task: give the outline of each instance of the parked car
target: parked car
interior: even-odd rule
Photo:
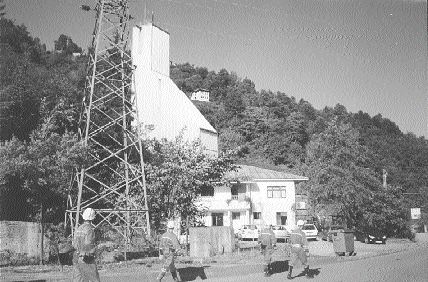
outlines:
[[[354,234],[356,240],[367,244],[377,243],[386,244],[386,242],[387,238],[385,234],[379,231],[375,230],[362,231],[360,230],[356,230],[355,229]]]
[[[333,225],[326,228],[321,232],[321,236],[322,240],[328,241],[331,242],[333,241],[333,236],[336,236],[338,232],[343,232],[345,228],[343,226],[337,225]]]
[[[257,240],[260,232],[256,225],[243,225],[238,234],[238,238],[242,240]]]
[[[273,224],[272,229],[275,235],[277,242],[286,242],[287,240],[290,236],[290,234],[284,225],[274,225]]]
[[[302,230],[305,234],[307,239],[313,239],[317,240],[318,232],[318,230],[314,224],[305,224],[302,228]]]

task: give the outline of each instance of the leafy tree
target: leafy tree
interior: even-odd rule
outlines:
[[[354,226],[361,216],[361,207],[367,204],[371,196],[381,185],[372,172],[365,167],[368,154],[367,149],[358,143],[358,132],[352,129],[349,125],[338,123],[337,120],[333,120],[324,132],[314,137],[310,142],[307,148],[306,174],[309,178],[307,185],[312,204],[318,212],[322,212],[328,215],[339,215],[348,225]]]
[[[147,185],[149,200],[149,208],[151,212],[151,223],[157,230],[166,219],[177,216],[196,218],[204,212],[203,207],[197,206],[195,200],[203,187],[215,185],[221,183],[223,175],[234,167],[231,158],[227,156],[222,156],[218,158],[209,156],[203,153],[203,149],[198,142],[189,143],[183,141],[182,137],[177,137],[176,141],[169,141],[165,140],[159,141],[153,140],[145,142],[146,150],[145,156]]]
[[[26,144],[15,138],[13,138],[0,147],[0,220],[16,220],[21,221],[28,220],[28,218],[31,213],[31,206],[26,200],[29,199],[29,192],[25,188],[25,173],[31,165],[31,163],[27,156],[28,152]]]
[[[54,42],[55,50],[57,51],[61,51],[68,55],[74,53],[80,53],[82,52],[82,48],[80,48],[77,44],[72,41],[71,37],[61,34],[58,39]]]
[[[402,189],[392,186],[383,187],[379,178],[375,172],[369,168],[370,153],[366,146],[359,145],[359,133],[347,124],[343,124],[334,119],[325,131],[318,135],[308,144],[307,169],[307,174],[309,178],[308,189],[311,200],[316,210],[328,215],[337,215],[350,227],[356,226],[357,228],[382,230],[390,235],[404,234],[406,230],[406,216],[403,206]]]
[[[84,162],[86,158],[85,151],[77,141],[76,135],[68,133],[61,135],[53,132],[52,125],[48,119],[39,129],[32,134],[29,142],[20,141],[15,138],[0,147],[0,169],[1,197],[7,203],[12,201],[15,205],[6,210],[2,210],[1,218],[9,220],[29,220],[40,219],[40,214],[47,212],[46,216],[52,221],[61,220],[65,207],[66,196],[68,191],[71,177],[74,173],[76,168]],[[13,199],[17,200],[21,205],[16,205]]]
[[[236,151],[238,152],[236,152],[239,156],[243,156],[248,151],[248,147],[244,145],[245,143],[245,139],[243,136],[229,128],[225,128],[225,129],[220,131],[219,136],[220,144],[220,148],[219,148],[221,152]]]
[[[229,116],[230,117],[235,117],[241,114],[245,109],[245,105],[243,99],[243,94],[238,88],[234,87],[230,88],[229,86],[225,99],[224,100],[224,107],[226,112]]]

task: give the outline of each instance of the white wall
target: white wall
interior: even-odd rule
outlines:
[[[288,181],[280,182],[274,181],[276,182],[256,182],[260,190],[257,196],[257,201],[261,208],[260,210],[254,210],[262,212],[262,218],[265,224],[277,224],[277,212],[287,212],[287,226],[291,227],[295,225],[295,213],[292,209],[292,207],[295,202],[295,185],[293,181]],[[286,198],[267,198],[267,186],[286,186]],[[253,199],[256,200],[256,198]]]
[[[209,153],[217,155],[218,149],[218,137],[216,131],[187,97],[175,84],[169,77],[169,34],[157,27],[151,24],[147,24],[140,27],[134,27],[132,37],[132,60],[135,67],[133,88],[135,92],[136,105],[139,115],[138,120],[146,130],[146,137],[159,139],[164,138],[172,140],[182,132],[185,141],[192,141],[200,139],[203,146],[207,147]]]
[[[232,215],[232,212],[241,212],[240,220],[240,225],[249,224],[254,224],[258,225],[265,224],[277,225],[277,212],[287,212],[287,228],[292,229],[295,225],[295,213],[292,209],[292,207],[295,202],[295,185],[293,181],[276,181],[272,182],[266,182],[246,183],[246,196],[251,197],[252,206],[251,210],[245,201],[230,202],[228,206],[226,200],[231,198],[231,191],[230,187],[215,187],[214,193],[214,197],[206,197],[202,200],[205,201],[205,205],[210,210],[204,218],[205,226],[212,226],[211,212],[224,212],[223,222],[226,227],[232,225],[231,219]],[[286,186],[286,198],[267,198],[267,186]],[[261,220],[254,220],[252,212],[261,212]],[[245,209],[238,209],[248,207]]]

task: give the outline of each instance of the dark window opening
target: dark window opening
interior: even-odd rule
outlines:
[[[223,226],[223,213],[212,213],[212,226]]]

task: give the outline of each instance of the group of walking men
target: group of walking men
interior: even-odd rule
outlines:
[[[94,227],[92,223],[95,217],[95,211],[91,208],[86,208],[82,216],[84,223],[77,228],[73,240],[73,246],[75,250],[73,260],[74,268],[73,281],[100,281],[100,279],[95,260],[95,253],[96,247]],[[177,253],[180,249],[180,245],[177,236],[173,233],[174,227],[174,222],[170,220],[167,224],[167,231],[161,235],[159,243],[159,252],[160,258],[163,264],[160,272],[156,280],[160,282],[169,270],[171,273],[174,281],[179,281],[174,261]],[[301,229],[304,223],[301,219],[297,223],[297,228],[291,232],[289,240],[291,256],[287,278],[292,279],[292,275],[293,267],[300,261],[304,267],[304,273],[306,277],[311,278],[307,261],[307,251],[308,253],[307,240],[305,234]],[[258,242],[261,246],[261,251],[264,257],[264,271],[266,277],[272,275],[272,257],[273,253],[276,248],[276,239],[271,226],[261,231]]]
[[[289,269],[287,277],[288,279],[292,279],[292,272],[295,265],[300,261],[304,268],[304,275],[308,278],[312,278],[310,274],[309,268],[307,260],[308,254],[308,246],[306,236],[302,229],[305,221],[298,220],[296,229],[292,230],[289,239],[290,254],[291,258],[289,262]],[[258,240],[264,259],[264,269],[263,269],[265,276],[269,277],[272,273],[272,257],[273,253],[276,248],[276,238],[271,225],[267,228],[263,229],[260,234]]]
[[[95,211],[91,208],[86,208],[82,216],[84,223],[77,228],[74,235],[73,243],[73,247],[75,251],[73,255],[73,263],[74,267],[73,280],[78,282],[91,281],[98,282],[100,279],[95,259],[96,243],[94,227],[91,222],[95,219]],[[180,281],[178,277],[174,262],[176,254],[179,252],[180,248],[179,242],[177,236],[173,233],[174,227],[174,222],[170,220],[167,224],[167,231],[161,235],[159,243],[159,250],[160,258],[163,264],[160,272],[156,279],[160,282],[167,272],[170,271],[175,282],[176,281]]]

